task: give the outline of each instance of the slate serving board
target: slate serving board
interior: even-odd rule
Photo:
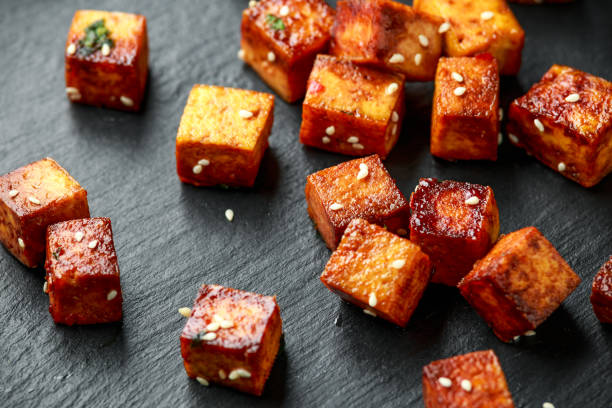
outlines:
[[[455,289],[431,284],[409,325],[404,330],[365,315],[325,289],[318,278],[330,254],[307,216],[303,190],[307,174],[349,159],[342,156],[306,148],[298,143],[301,104],[288,105],[276,97],[275,124],[255,187],[251,190],[200,189],[180,184],[175,172],[174,139],[188,93],[194,82],[270,91],[254,72],[238,60],[240,17],[247,0],[201,1],[59,1],[7,0],[0,2],[0,170],[2,174],[48,155],[58,160],[88,191],[92,215],[112,218],[125,302],[123,323],[85,327],[55,326],[48,312],[48,297],[42,293],[43,270],[27,270],[2,248],[0,252],[0,407],[58,406],[95,407],[169,406],[414,407],[422,407],[421,368],[430,361],[476,350],[494,348],[502,364],[517,407],[540,407],[545,400],[563,407],[611,408],[612,402],[612,328],[598,324],[588,300],[593,275],[612,252],[612,176],[588,190],[556,174],[504,140],[498,162],[448,162],[432,159],[427,148],[433,84],[407,84],[407,113],[400,141],[385,163],[407,196],[421,177],[463,180],[492,186],[500,209],[502,233],[533,224],[545,234],[583,279],[582,284],[537,331],[537,335],[511,345],[501,343]],[[205,281],[277,296],[284,322],[284,340],[263,397],[257,398],[219,387],[205,388],[185,376],[179,349],[179,336],[184,323],[176,308],[192,305],[199,285]],[[151,52],[149,85],[144,110],[138,115],[69,104],[64,95],[63,48],[72,15],[77,8],[94,8],[142,13],[147,17]],[[612,80],[612,2],[580,0],[570,5],[512,6],[527,35],[520,75],[502,80],[503,107],[530,87],[554,63],[563,63]],[[234,223],[223,218],[226,208],[235,210]]]

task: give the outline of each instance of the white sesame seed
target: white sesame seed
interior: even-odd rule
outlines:
[[[541,121],[538,119],[534,119],[533,124],[534,122],[535,127],[541,132],[544,132],[545,128]]]
[[[96,248],[97,244],[98,246],[98,242],[97,240],[93,240],[88,243],[88,248],[92,249]]]
[[[275,53],[271,51],[269,52],[268,52],[267,56],[267,60],[270,62],[274,62],[276,58],[275,54],[273,54]]]
[[[209,383],[205,378],[197,376],[196,379],[201,385],[205,386],[209,386]]]
[[[69,44],[66,50],[67,54],[69,55],[73,55],[76,51],[76,45],[74,43],[70,43],[72,44]]]
[[[228,221],[232,222],[234,217],[234,211],[231,209],[227,209],[225,212],[225,216]]]
[[[218,322],[220,322],[224,320],[221,316],[217,315],[214,315],[213,317],[213,321]]]
[[[374,311],[367,309],[363,309],[363,311],[364,313],[373,317],[377,317],[376,313]]]
[[[517,136],[509,132],[508,137],[512,143],[517,144],[519,143],[519,140]]]
[[[480,201],[478,197],[474,196],[473,196],[464,201],[466,205],[477,205]]]
[[[356,143],[352,144],[352,146],[354,149],[360,150],[364,149],[364,145],[363,145],[359,143]]]
[[[203,170],[203,169],[202,165],[198,164],[197,164],[192,168],[192,172],[195,174],[200,174]]]
[[[573,94],[568,95],[565,99],[566,102],[570,102],[571,103],[576,102],[580,99],[580,95],[576,93],[571,93]]]
[[[386,94],[389,95],[393,94],[395,92],[399,89],[399,85],[396,83],[391,83],[386,89]]]
[[[79,90],[77,88],[73,87],[67,87],[66,89],[66,93],[69,99],[72,100],[77,100],[81,99],[81,95]]]
[[[498,145],[501,145],[503,141],[503,135],[500,131],[498,134]]]
[[[408,233],[406,229],[401,228],[397,230],[397,234],[401,236],[406,235]]]
[[[504,114],[503,108],[499,108],[498,113],[498,118],[500,122],[503,120]]]
[[[457,82],[461,83],[464,80],[462,76],[458,73],[454,71],[451,74],[451,78]]]
[[[347,139],[347,142],[352,144],[357,143],[359,142],[359,138],[355,136],[352,136]]]
[[[357,176],[357,180],[359,180],[363,179],[368,176],[368,174],[369,170],[367,165],[363,163],[362,162],[359,166],[359,171]]]
[[[447,388],[451,387],[452,383],[452,382],[449,378],[445,377],[440,377],[438,380],[439,384],[446,388]]]
[[[242,368],[238,368],[231,371],[228,377],[231,380],[236,380],[240,378],[250,378],[252,374],[248,371]]]
[[[84,237],[84,233],[81,231],[79,231],[75,233],[74,238],[77,242],[81,242]]]
[[[330,136],[334,135],[335,131],[335,127],[334,126],[330,126],[328,127],[327,127],[325,131],[328,136]]]
[[[395,111],[392,112],[392,116],[391,118],[393,122],[398,122],[399,120],[399,114]]]
[[[482,20],[486,21],[491,19],[494,17],[494,13],[491,11],[483,11],[480,16]]]
[[[19,191],[17,190],[10,190],[9,193],[9,197],[12,198],[16,197],[19,193]]]
[[[414,61],[415,65],[419,66],[421,64],[422,60],[422,54],[420,53],[416,53],[414,57]]]
[[[466,88],[464,87],[458,87],[454,89],[453,93],[457,96],[461,96],[465,94],[466,90]]]
[[[118,294],[118,292],[117,291],[113,289],[114,290],[109,291],[107,295],[107,300],[110,301],[116,298]]]
[[[555,407],[552,403],[548,402],[545,402],[542,404],[542,408],[555,408]]]
[[[49,289],[48,291],[48,283],[46,280],[43,285],[43,293],[48,293]]]
[[[329,208],[334,211],[338,210],[344,207],[343,206],[343,205],[339,203],[332,203]]]
[[[208,166],[210,163],[211,162],[207,159],[200,159],[198,162],[199,165],[204,166]]]
[[[448,22],[444,22],[439,26],[438,33],[442,34],[448,31],[451,27],[450,23]]]
[[[178,309],[179,314],[186,318],[189,318],[191,315],[192,310],[188,307],[182,307]]]
[[[405,62],[405,58],[402,54],[398,53],[394,53],[389,59],[389,63],[395,64],[396,63],[401,63]]]
[[[216,331],[220,328],[220,324],[216,322],[212,322],[214,323],[211,323],[206,326],[206,330],[210,332],[212,332]]]
[[[132,107],[134,104],[133,100],[130,98],[126,96],[123,95],[119,97],[122,104],[128,107]]]
[[[209,332],[207,333],[200,338],[204,341],[211,341],[216,339],[217,338],[217,334],[214,332]]]
[[[463,389],[467,392],[471,392],[472,388],[472,384],[469,380],[465,379],[463,380],[462,380],[460,384],[462,388]]]
[[[21,249],[25,248],[25,244],[22,238],[18,238],[18,241],[17,239],[19,247],[23,248]]]
[[[327,144],[330,143],[331,139],[329,137],[325,136],[323,137],[322,138],[322,142],[323,144]]]
[[[566,166],[564,162],[560,162],[557,167],[558,171],[560,172],[564,172],[566,170]]]
[[[249,7],[255,7],[253,6],[257,5],[257,1],[253,0],[249,1]]]
[[[398,127],[397,124],[394,124],[392,128],[392,135],[395,135],[397,132]]]
[[[228,377],[227,376],[224,370],[222,369],[221,369],[218,371],[218,375],[220,379],[224,380]]]
[[[240,117],[244,119],[248,119],[254,116],[252,112],[247,110],[242,110],[242,109],[238,112]]]
[[[243,49],[239,49],[238,53],[237,51],[237,56],[239,59],[244,61],[245,57],[245,51]]]
[[[532,336],[536,335],[536,332],[533,330],[529,330],[524,333],[524,336]]]
[[[222,329],[225,329],[233,327],[234,325],[233,321],[229,320],[222,320],[219,324]]]
[[[398,260],[394,260],[391,264],[391,267],[395,269],[401,269],[406,263],[407,262],[403,259],[396,259]]]
[[[36,205],[40,205],[41,203],[37,198],[30,196],[29,195],[28,199],[31,203]]]
[[[371,307],[375,307],[377,304],[377,298],[375,293],[370,293],[368,301],[369,306]]]
[[[520,336],[516,335],[518,336],[514,336],[513,338],[513,342],[514,341],[516,342],[520,340]]]
[[[101,49],[101,52],[103,56],[107,56],[109,55],[111,50],[109,45],[108,43],[104,43]]]
[[[424,35],[423,34],[419,34],[418,37],[419,42],[422,47],[428,47],[429,43],[429,42],[428,38]]]
[[[284,17],[288,15],[289,13],[289,7],[287,5],[283,5],[285,6],[282,6],[279,12],[279,15],[282,17]]]

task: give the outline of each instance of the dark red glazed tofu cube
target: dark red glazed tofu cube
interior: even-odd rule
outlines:
[[[491,350],[473,352],[433,362],[423,368],[423,400],[426,408],[515,408],[507,385],[506,379],[495,353]]]
[[[429,258],[419,247],[408,240],[387,231],[383,228],[361,219],[355,219],[348,226],[338,247],[332,255],[320,279],[332,291],[343,299],[356,305],[369,314],[380,317],[400,326],[405,326],[416,308],[429,281],[431,270]]]
[[[266,83],[288,102],[293,102],[303,97],[306,90],[306,83],[317,54],[326,53],[329,43],[334,16],[334,10],[323,0],[261,0],[243,11],[241,29],[242,35],[240,57],[254,69]]]
[[[441,58],[437,67],[432,115],[431,136],[431,153],[435,156],[449,160],[497,160],[498,136],[500,127],[499,120],[499,74],[496,60],[488,53],[473,57]]]
[[[215,285],[203,285],[200,289],[190,316],[183,330],[180,340],[185,369],[189,377],[196,378],[203,386],[213,382],[255,395],[261,395],[278,351],[282,332],[282,323],[276,298]]]
[[[145,91],[148,72],[148,42],[145,16],[127,13],[90,10],[78,10],[74,15],[67,39],[65,53],[65,66],[66,91],[69,101],[130,111],[136,111],[140,109]]]
[[[491,187],[456,181],[439,181],[434,178],[425,178],[420,180],[415,192],[411,195],[410,206],[412,213],[410,223],[410,239],[417,244],[429,255],[435,268],[432,282],[455,286],[470,271],[477,260],[485,256],[499,236],[499,212]]]
[[[377,154],[367,157],[353,160],[319,171],[308,176],[305,191],[309,214],[326,244],[332,251],[336,248],[347,226],[353,219],[361,218],[371,223],[386,227],[389,231],[402,235],[407,235],[410,213],[408,203],[385,168]]]
[[[604,323],[612,323],[612,255],[609,260],[605,263],[595,277],[593,282],[591,298],[590,298],[595,314],[600,321]]]
[[[20,262],[29,267],[42,266],[45,260],[45,251],[47,226],[62,221],[79,218],[90,217],[87,197],[87,193],[70,174],[52,159],[46,158],[20,168],[0,177],[0,241]]]
[[[534,329],[546,319],[580,283],[580,279],[552,245],[535,227],[528,227],[503,236],[486,256],[475,264],[474,268],[458,285],[461,293],[493,330],[500,339],[507,342]]]
[[[306,145],[338,153],[356,156],[362,156],[375,153],[385,158],[394,146],[399,136],[405,109],[404,104],[404,75],[390,73],[355,65],[350,61],[328,56],[318,55],[309,79],[307,94],[302,107],[302,122],[300,132],[300,142]]]
[[[49,226],[47,233],[47,259],[45,263],[46,275],[45,291],[49,293],[50,305],[50,312],[55,322],[69,325],[82,324],[106,323],[120,320],[122,316],[122,295],[119,269],[114,244],[110,218],[88,218],[63,222]]]

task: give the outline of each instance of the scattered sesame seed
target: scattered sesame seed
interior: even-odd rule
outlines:
[[[323,144],[327,144],[330,143],[331,139],[329,137],[325,136],[323,137],[322,138],[322,142]]]
[[[520,340],[520,336],[518,335],[513,337],[513,341],[517,342],[518,341]]]
[[[328,136],[330,136],[334,135],[335,131],[335,127],[334,126],[330,126],[328,127],[327,127],[325,131]]]
[[[113,289],[114,290],[109,291],[107,295],[107,300],[110,301],[117,297],[118,293],[117,291]]]
[[[72,100],[77,100],[81,99],[81,95],[79,90],[77,88],[73,87],[67,87],[66,89],[66,93],[69,99]]]
[[[419,66],[421,64],[422,60],[422,54],[420,53],[416,53],[414,57],[414,61],[415,65]]]
[[[352,143],[352,147],[355,149],[360,150],[364,149],[364,146],[362,144],[358,143],[354,143],[353,145]]]
[[[233,327],[234,325],[233,321],[229,320],[222,320],[219,324],[222,329],[225,329]]]
[[[288,15],[289,13],[289,7],[287,5],[283,5],[285,6],[282,6],[279,12],[279,15],[282,17],[284,17]]]
[[[359,180],[363,179],[368,176],[368,174],[369,170],[367,165],[363,163],[362,162],[359,166],[359,171],[357,176],[357,180]]]
[[[472,388],[472,384],[469,380],[465,379],[463,380],[462,380],[460,384],[463,389],[467,392],[471,392]]]
[[[423,34],[419,34],[418,37],[419,42],[422,47],[428,47],[429,43],[429,42],[428,38],[424,35]]]
[[[511,133],[507,135],[509,136],[508,137],[512,143],[517,144],[519,143],[519,140],[517,136]]]
[[[344,207],[343,206],[343,205],[339,203],[332,203],[329,208],[334,211],[338,210]]]
[[[275,54],[273,54],[275,53],[271,51],[269,52],[268,52],[267,56],[267,60],[270,62],[274,62],[276,58]]]
[[[198,164],[202,166],[208,166],[210,163],[211,162],[207,159],[202,159],[198,161]]]
[[[355,136],[352,136],[347,139],[347,142],[352,144],[357,143],[359,142],[359,138]]]
[[[398,53],[394,53],[389,59],[389,63],[395,64],[396,63],[401,63],[405,62],[405,58],[402,54]]]
[[[197,164],[192,168],[192,172],[195,174],[200,174],[203,170],[203,169],[202,165],[198,164]]]
[[[369,306],[371,307],[375,307],[377,304],[377,298],[375,293],[370,293],[368,301]]]
[[[16,197],[19,193],[19,191],[17,190],[10,190],[9,193],[9,197],[12,198]]]
[[[122,95],[121,97],[120,95],[120,100],[122,104],[128,107],[132,107],[134,104],[133,100],[131,98]]]
[[[565,99],[566,102],[570,102],[571,103],[576,102],[580,99],[580,95],[576,93],[571,93],[573,94],[568,95]]]
[[[228,377],[227,376],[224,370],[222,369],[221,369],[218,371],[218,375],[220,379],[224,380]]]
[[[225,216],[228,221],[232,222],[234,217],[234,211],[231,209],[227,209],[225,212]]]
[[[444,22],[439,26],[438,33],[442,34],[448,31],[451,27],[450,23],[448,22]]]
[[[395,269],[401,269],[406,263],[407,262],[403,259],[396,259],[398,260],[394,260],[391,264],[391,267]]]
[[[454,71],[451,74],[451,78],[457,82],[461,83],[464,80],[462,76],[458,73]]]
[[[97,244],[98,246],[98,242],[97,240],[93,240],[89,242],[88,245],[89,248],[92,249],[96,248]]]
[[[238,368],[231,371],[228,377],[231,380],[236,380],[240,378],[250,378],[252,374],[248,371],[242,368]]]
[[[483,11],[480,16],[482,20],[486,21],[491,19],[494,17],[494,13],[491,11]]]
[[[37,198],[30,196],[29,195],[28,199],[31,203],[36,205],[40,205],[41,203]]]
[[[392,128],[392,135],[395,135],[397,132],[397,128],[398,130],[397,124],[394,124]]]
[[[396,83],[391,83],[386,89],[386,94],[389,95],[393,94],[395,92],[399,89],[399,85]]]
[[[257,3],[258,2],[254,0],[250,0],[252,1],[249,1],[249,7],[254,7]]]
[[[73,55],[76,51],[76,45],[74,43],[70,43],[72,44],[69,44],[66,50],[67,54],[69,55]]]
[[[216,339],[217,338],[217,334],[214,332],[209,332],[200,338],[205,341],[211,341]]]
[[[457,96],[461,96],[465,94],[466,90],[466,88],[464,87],[458,87],[454,89],[453,93]]]
[[[498,145],[501,145],[503,141],[503,135],[500,131],[498,134]]]
[[[541,121],[538,119],[534,119],[533,123],[540,132],[544,132],[545,128]]]
[[[237,56],[239,59],[244,61],[245,55],[245,51],[243,49],[239,49],[238,53],[237,51]]]
[[[211,323],[206,326],[206,330],[210,332],[212,332],[216,331],[220,328],[220,324],[216,322],[212,322],[214,323]]]
[[[205,386],[209,386],[209,383],[205,378],[197,376],[196,379],[201,385]]]
[[[397,234],[401,236],[405,235],[407,234],[407,230],[406,230],[402,228],[401,228],[397,230]]]
[[[189,318],[191,315],[192,310],[188,307],[182,307],[178,309],[179,314],[186,318]]]
[[[499,121],[501,122],[503,120],[504,114],[503,108],[499,108],[498,113]]]
[[[363,311],[364,313],[373,317],[377,317],[376,313],[374,311],[367,309],[363,309]]]
[[[74,238],[77,242],[81,242],[84,237],[84,233],[81,231],[79,231],[75,233]]]
[[[111,51],[110,47],[108,43],[104,43],[101,49],[101,52],[103,56],[107,56],[109,55]]]
[[[399,114],[395,111],[392,112],[392,117],[391,117],[393,122],[398,122],[399,120]]]
[[[536,332],[533,330],[529,330],[523,334],[525,335],[523,336],[532,336],[536,335]]]
[[[43,291],[44,293],[48,293],[49,289],[48,291],[48,283],[46,280],[43,285]]]
[[[564,162],[560,162],[557,167],[558,171],[560,172],[564,172],[566,170],[566,166]]]
[[[466,205],[477,205],[479,202],[480,201],[478,197],[474,196],[473,196],[464,201]]]
[[[542,408],[555,408],[555,407],[552,403],[548,402],[545,402],[542,404]]]
[[[213,317],[213,321],[220,322],[224,320],[221,316],[217,315],[214,315]]]
[[[452,382],[449,378],[445,377],[440,377],[438,380],[439,384],[446,388],[450,388],[452,384]]]
[[[17,239],[19,247],[23,248],[21,249],[25,248],[25,244],[22,238],[18,238],[18,241]]]
[[[252,112],[247,110],[242,110],[242,109],[238,112],[240,117],[244,119],[248,119],[254,116]]]

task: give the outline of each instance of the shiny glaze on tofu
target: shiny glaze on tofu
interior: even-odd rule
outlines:
[[[590,299],[595,313],[599,320],[604,323],[612,323],[612,255],[607,262],[602,267],[595,277],[593,282],[591,295]]]
[[[612,83],[603,79],[566,66],[553,65],[537,84],[532,86],[528,93],[512,102],[509,111],[508,132],[512,134],[511,141],[524,149],[546,165],[585,187],[592,187],[612,171]]]
[[[354,156],[362,156],[375,153],[385,158],[394,146],[398,138],[404,114],[404,75],[389,73],[355,65],[350,61],[329,56],[318,55],[308,82],[308,91],[303,105],[300,138],[301,143],[321,149]]]
[[[254,184],[263,155],[268,146],[268,139],[273,122],[274,97],[270,94],[246,90],[206,85],[194,85],[191,91],[182,116],[176,139],[176,151],[177,171],[180,181],[198,186],[210,186],[222,184],[232,186],[244,186],[249,187]]]
[[[410,199],[411,216],[410,225],[410,239],[421,247],[423,251],[429,255],[434,267],[432,282],[455,286],[472,268],[475,262],[485,256],[499,236],[499,211],[491,187],[475,184],[453,181],[439,181],[433,178],[422,178]]]
[[[473,408],[515,408],[507,385],[505,376],[495,353],[491,350],[473,352],[433,362],[423,368],[423,399],[426,408],[468,407]]]
[[[407,234],[410,212],[407,200],[398,188],[377,155],[373,155],[364,158],[356,159],[319,171],[308,176],[305,191],[309,214],[324,241],[330,249],[335,250],[346,228],[353,219],[361,218],[371,223],[386,227],[389,231],[403,235]]]
[[[46,265],[46,286],[50,302],[49,310],[55,322],[68,325],[106,323],[120,320],[122,316],[122,294],[120,282],[120,274],[114,244],[110,218],[89,218],[62,222],[49,226],[47,233]]]
[[[317,54],[326,52],[329,46],[330,32],[334,17],[334,10],[322,0],[262,0],[243,11],[241,29],[242,36],[241,47],[244,61],[252,67],[268,85],[276,91],[286,102],[294,102],[303,97],[306,91],[306,83]]]
[[[0,177],[0,241],[20,262],[29,267],[42,266],[45,260],[45,240],[47,225],[71,219],[89,217],[89,209],[87,199],[87,193],[70,174],[51,158],[46,158],[20,168]]]
[[[65,76],[67,97],[73,102],[129,111],[140,111],[145,91],[148,72],[148,40],[145,16],[135,14],[90,10],[78,10],[74,15],[66,43],[65,54]],[[107,56],[101,48],[92,53],[84,53],[79,41],[85,39],[87,27],[102,19],[113,43]]]
[[[502,341],[508,342],[541,324],[579,284],[581,280],[547,239],[534,227],[528,227],[503,236],[486,256],[475,264],[474,268],[458,285],[461,293],[493,330]]]
[[[449,160],[497,160],[499,124],[499,76],[496,60],[489,54],[482,54],[475,57],[463,57],[441,58],[437,68],[433,103],[430,147],[432,155]],[[463,93],[457,94],[463,88]]]
[[[330,53],[339,57],[349,58],[355,63],[371,65],[403,73],[408,81],[428,81],[433,80],[437,62],[442,52],[443,38],[438,29],[443,20],[427,14],[416,11],[409,6],[390,0],[349,0],[338,2],[336,19],[332,31]]]
[[[444,53],[449,56],[457,57],[462,56],[472,56],[486,52],[490,53],[498,60],[500,75],[517,75],[521,64],[521,56],[524,43],[524,32],[505,0],[414,0],[413,7],[417,10],[437,16],[450,24],[450,29],[444,33],[445,38]]]
[[[224,287],[217,285],[203,285],[200,289],[190,316],[180,337],[181,352],[188,377],[196,378],[234,388],[238,390],[256,395],[261,395],[278,351],[282,332],[282,323],[276,298]]]
[[[355,219],[348,226],[337,249],[333,253],[320,278],[324,285],[345,300],[354,304],[368,312],[400,326],[405,326],[416,308],[429,281],[431,270],[429,258],[419,247],[407,239],[401,238],[383,228],[361,219]]]

